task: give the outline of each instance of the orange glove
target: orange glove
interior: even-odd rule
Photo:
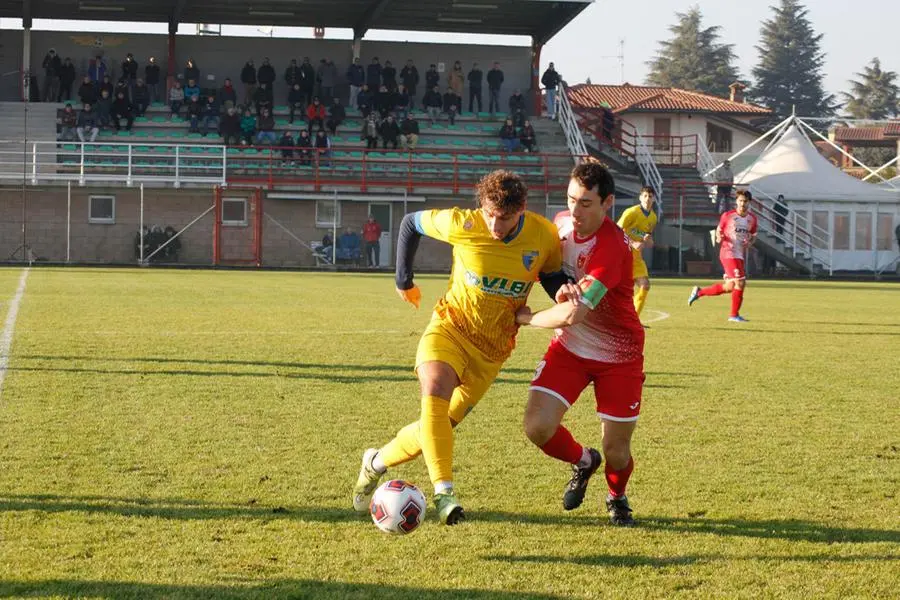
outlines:
[[[414,285],[411,289],[405,290],[397,289],[398,294],[404,301],[414,305],[416,309],[418,309],[421,301],[421,292],[417,285]]]

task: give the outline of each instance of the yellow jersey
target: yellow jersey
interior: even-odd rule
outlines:
[[[494,239],[479,209],[445,209],[415,212],[415,226],[420,233],[453,245],[453,261],[448,290],[435,306],[434,317],[451,325],[491,361],[504,361],[513,350],[518,326],[515,321],[515,312],[526,303],[528,295],[540,273],[550,274],[561,270],[561,252],[556,226],[542,216],[526,211],[513,231],[503,240]]]
[[[652,234],[658,222],[657,213],[651,210],[649,214],[644,212],[643,208],[638,204],[627,209],[623,212],[618,222],[619,227],[623,229],[630,239],[634,241],[640,241],[648,234]],[[642,258],[640,252],[632,248],[632,251],[635,258]]]

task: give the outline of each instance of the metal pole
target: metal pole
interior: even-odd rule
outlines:
[[[684,220],[683,207],[684,197],[683,186],[679,185],[678,187],[679,201],[679,233],[678,242],[679,248],[678,253],[679,275],[683,274],[683,236]]]
[[[870,231],[870,243],[872,243],[873,253],[873,273],[877,275],[878,267],[878,254],[877,231],[877,218],[880,201],[876,200],[875,210],[872,216]]]
[[[70,262],[71,220],[71,181],[67,181],[67,200],[66,243],[66,263]]]
[[[142,181],[140,185],[140,204],[139,227],[139,264],[143,266],[144,258],[144,185]]]
[[[335,190],[333,198],[333,227],[332,250],[332,265],[336,265],[336,249],[338,240],[337,235],[338,204],[337,199],[337,193]]]

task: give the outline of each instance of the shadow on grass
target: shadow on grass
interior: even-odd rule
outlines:
[[[835,331],[831,330],[827,331],[799,330],[763,329],[751,329],[740,326],[736,327],[714,327],[713,330],[747,333],[762,334],[779,334],[802,335],[867,336],[865,337],[878,336],[900,336],[900,331],[896,332],[892,331]]]
[[[845,563],[868,562],[892,562],[897,560],[896,556],[888,554],[853,556],[820,554],[812,555],[775,555],[729,556],[720,554],[675,556],[609,555],[599,554],[597,555],[565,556],[549,555],[489,555],[479,557],[485,560],[513,563],[558,564],[570,564],[586,566],[621,567],[631,568],[636,567],[645,567],[662,568],[702,563],[744,561],[809,562],[836,562]]]
[[[425,598],[491,600],[522,600],[555,599],[561,597],[541,594],[469,589],[441,590],[395,586],[386,584],[361,584],[298,579],[294,580],[277,579],[264,582],[237,582],[233,586],[219,585],[164,584],[118,581],[88,581],[72,579],[52,579],[54,580],[22,581],[0,580],[0,597],[23,596],[49,596],[107,598],[113,599],[132,598],[212,598],[230,600],[235,599],[268,598],[363,600],[382,598],[418,600]]]

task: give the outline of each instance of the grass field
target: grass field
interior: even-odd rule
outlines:
[[[456,481],[470,520],[454,529],[438,525],[432,510],[420,530],[405,538],[388,537],[350,509],[350,493],[364,448],[382,443],[418,414],[417,386],[411,371],[414,351],[430,310],[415,311],[398,300],[387,275],[40,268],[29,273],[0,402],[0,597],[183,598],[471,598],[475,599],[700,597],[899,598],[900,581],[900,287],[884,284],[801,282],[750,282],[743,311],[751,323],[727,324],[728,297],[705,299],[687,309],[688,280],[655,280],[646,316],[659,318],[647,335],[645,401],[634,445],[637,466],[628,492],[640,526],[627,530],[610,528],[598,506],[606,487],[598,476],[579,511],[562,512],[561,495],[569,470],[533,449],[520,430],[529,375],[549,340],[548,332],[525,330],[498,382],[457,432]],[[599,426],[587,395],[566,418],[576,436],[597,444]],[[0,268],[0,318],[4,318],[22,270]],[[431,496],[423,462],[417,461],[390,473],[417,483]],[[419,278],[429,305],[442,293],[445,277]],[[533,303],[546,304],[539,289]]]

